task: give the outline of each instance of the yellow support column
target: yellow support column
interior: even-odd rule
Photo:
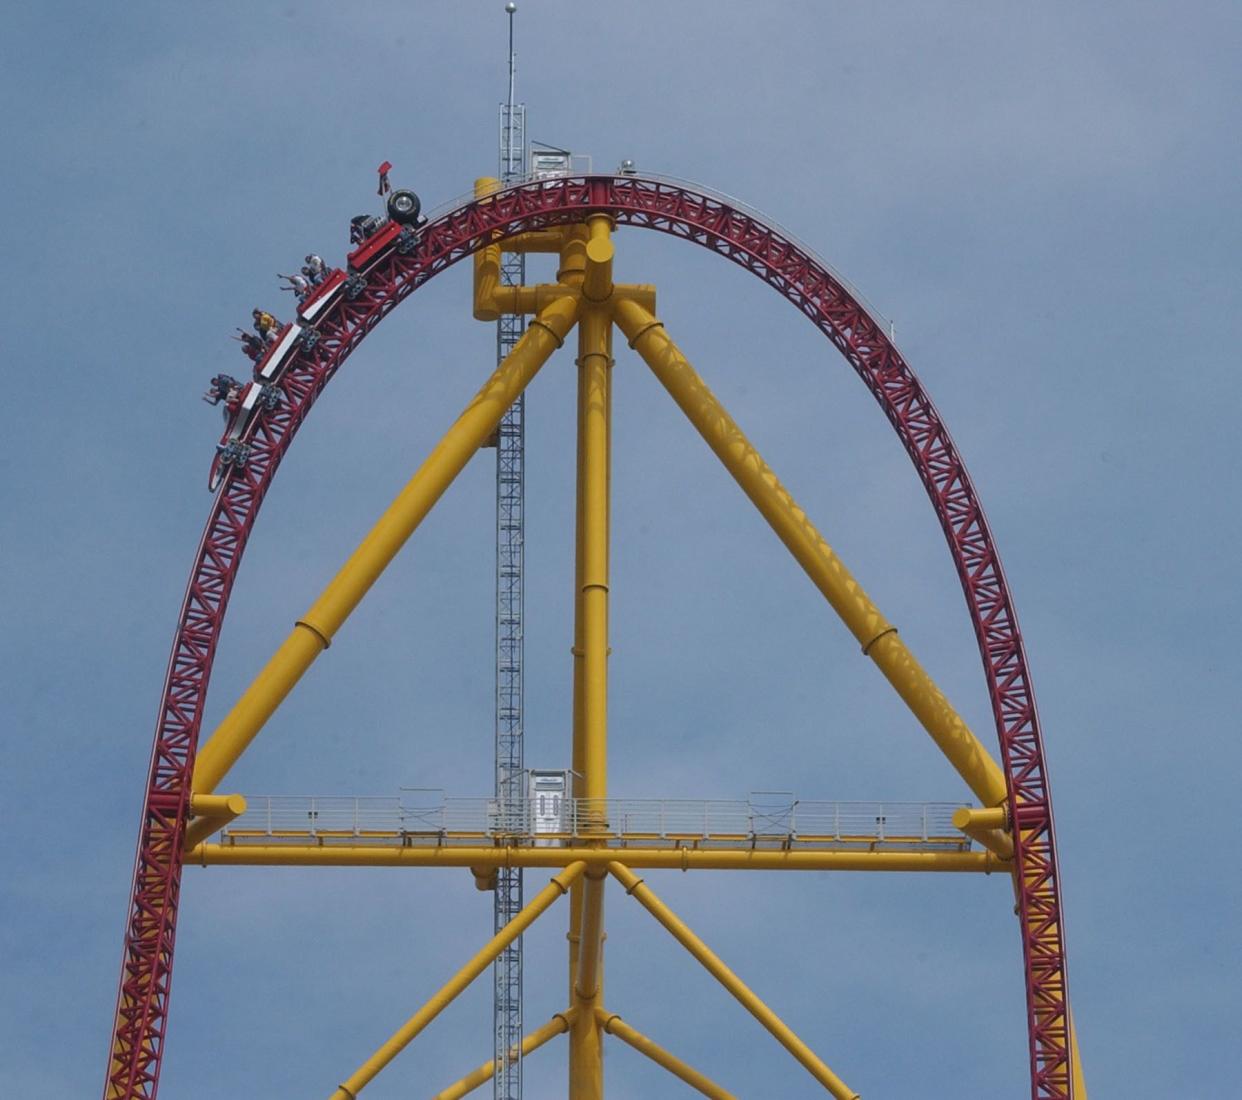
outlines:
[[[500,931],[369,1059],[331,1094],[330,1100],[356,1100],[357,1095],[383,1069],[479,975],[491,964],[495,957],[524,931],[530,924],[559,898],[568,892],[570,886],[585,870],[585,864],[578,861],[553,877],[549,884]]]
[[[584,395],[579,405],[583,415],[581,468],[582,474],[583,545],[580,596],[582,624],[582,755],[583,797],[591,801],[606,799],[609,596],[609,452],[610,448],[609,397],[611,367],[606,340],[609,318],[604,310],[592,307],[584,310],[580,324],[579,383]]]
[[[586,448],[584,435],[587,416],[588,389],[580,380],[577,389],[576,423],[574,614],[572,654],[572,720],[571,781],[573,798],[585,798],[584,779],[585,766],[584,729],[584,623],[582,605],[584,566],[584,494],[586,482],[584,467]],[[568,942],[568,993],[570,1005],[574,1005],[581,940],[583,883],[577,882],[571,891]],[[577,255],[567,256],[564,248],[576,240],[569,227],[565,227],[565,244],[562,250],[559,276],[568,279],[568,284],[580,290],[583,273]]]
[[[579,323],[578,538],[575,640],[575,772],[575,791],[588,808],[579,814],[580,826],[590,830],[592,808],[606,800],[608,615],[609,584],[610,360],[608,337],[612,321],[607,307],[587,304]],[[579,1100],[603,1100],[602,1032],[595,1012],[601,1001],[604,876],[598,873],[583,880],[572,901],[575,909],[571,931],[571,993],[578,1016],[570,1032],[569,1095]],[[606,219],[593,219],[589,239],[564,250],[561,277],[577,279],[579,245],[582,256],[582,286],[585,299],[589,286],[597,302],[611,295],[611,250]]]
[[[806,516],[654,317],[634,301],[618,300],[614,318],[625,335],[818,588],[862,646],[863,653],[875,663],[979,799],[988,807],[1000,805],[1007,797],[1004,774],[862,588]]]
[[[473,317],[480,321],[496,321],[500,316],[494,300],[501,283],[500,271],[502,250],[499,242],[492,242],[475,252],[473,258],[473,288],[474,292]],[[475,180],[474,193],[476,198],[484,197],[500,188],[500,180],[490,177],[482,177]]]
[[[761,1000],[669,909],[663,904],[645,884],[624,865],[614,862],[609,864],[609,871],[626,888],[626,892],[637,900],[779,1041],[800,1064],[838,1100],[859,1100],[859,1095],[851,1089]]]
[[[501,417],[575,325],[580,307],[577,295],[568,294],[544,310],[464,411],[295,629],[231,710],[198,754],[192,786],[196,794],[210,794],[310,665],[330,643],[333,636],[465,465],[496,429]]]

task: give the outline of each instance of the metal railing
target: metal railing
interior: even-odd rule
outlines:
[[[222,831],[225,843],[261,842],[268,839],[392,843],[487,843],[538,844],[604,840],[616,845],[730,845],[821,847],[927,847],[968,850],[971,842],[952,825],[952,814],[962,803],[846,802],[761,799],[735,800],[621,799],[528,798],[512,800],[436,797],[432,791],[397,797],[249,797],[247,811]]]

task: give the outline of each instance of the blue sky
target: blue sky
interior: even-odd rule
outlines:
[[[885,318],[949,424],[984,501],[1018,605],[1042,714],[1057,818],[1076,1014],[1092,1096],[1224,1098],[1239,1076],[1236,828],[1239,476],[1239,10],[1231,4],[1040,5],[578,4],[524,1],[518,18],[519,86],[533,138],[718,187],[757,207],[828,259]],[[349,216],[370,207],[380,160],[434,207],[493,170],[506,34],[501,3],[93,6],[58,2],[9,8],[0,47],[5,128],[3,356],[11,435],[1,455],[5,851],[0,906],[7,1087],[16,1095],[54,1098],[96,1094],[102,1081],[133,848],[156,705],[176,612],[208,502],[205,480],[220,417],[197,400],[210,375],[246,366],[228,336],[256,304],[289,314],[274,277],[311,249],[342,259]],[[966,792],[638,361],[617,364],[611,791],[620,797],[745,797],[750,790],[791,789],[803,798],[957,800]],[[1005,882],[995,879],[662,875],[649,881],[864,1097],[1025,1095],[1020,948]],[[187,870],[163,1095],[326,1095],[490,933],[490,905],[464,873]],[[973,636],[933,514],[897,441],[849,368],[788,304],[729,264],[652,234],[618,235],[617,278],[653,283],[669,330],[969,720],[994,743]],[[491,787],[491,458],[474,462],[229,779],[246,794],[393,794],[401,784],[477,796]],[[478,385],[492,361],[494,331],[470,319],[465,267],[428,285],[365,343],[317,407],[268,498],[235,592],[207,706],[216,721]],[[632,902],[609,896],[609,1006],[743,1096],[812,1096],[811,1082]],[[567,357],[550,362],[529,394],[527,763],[558,767],[568,758],[573,370]],[[490,988],[482,981],[365,1093],[371,1100],[430,1094],[487,1056]],[[528,937],[528,1022],[562,1008],[564,912],[553,911]],[[608,1048],[609,1097],[690,1095],[623,1046]],[[527,1063],[529,1097],[563,1091],[563,1053],[553,1045]]]

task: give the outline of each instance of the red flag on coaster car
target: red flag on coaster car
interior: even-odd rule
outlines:
[[[379,187],[377,193],[381,197],[388,193],[391,189],[388,176],[392,166],[390,162],[386,161],[381,164],[377,170],[379,175]]]

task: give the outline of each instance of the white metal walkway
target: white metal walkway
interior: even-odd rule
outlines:
[[[740,848],[799,850],[971,850],[971,841],[952,825],[952,814],[963,803],[835,802],[764,798],[746,800],[544,799],[444,798],[422,791],[397,797],[248,797],[248,810],[219,833],[220,844],[394,846],[498,845],[547,846],[586,842],[620,848]]]

